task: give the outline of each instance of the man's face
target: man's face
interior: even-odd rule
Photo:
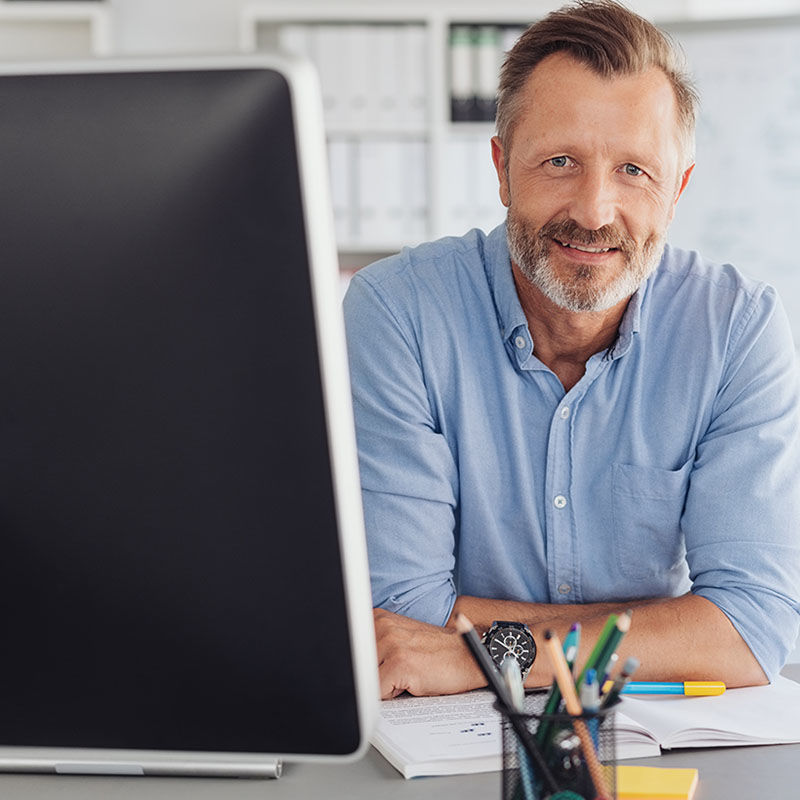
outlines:
[[[668,78],[657,67],[637,75],[603,78],[562,52],[545,58],[533,71],[523,91],[523,107],[506,153],[496,136],[492,143],[503,202],[509,206],[507,226],[511,258],[526,278],[556,305],[571,311],[603,311],[628,298],[658,264],[677,200],[688,180],[691,168],[683,170],[676,99]]]

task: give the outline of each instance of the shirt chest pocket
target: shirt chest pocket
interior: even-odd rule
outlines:
[[[612,464],[612,502],[616,559],[621,573],[630,580],[646,580],[683,567],[686,552],[684,539],[680,526],[692,464],[691,460],[675,471],[617,463]]]

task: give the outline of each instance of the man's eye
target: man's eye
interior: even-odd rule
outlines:
[[[643,170],[637,166],[630,163],[624,165],[623,169],[626,174],[632,176],[639,176],[644,174]]]
[[[567,156],[559,156],[548,159],[548,163],[556,167],[563,167],[567,166],[568,160]]]

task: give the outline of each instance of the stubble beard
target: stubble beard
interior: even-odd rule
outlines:
[[[511,205],[507,214],[507,237],[510,255],[526,279],[537,288],[552,302],[558,306],[572,312],[593,312],[604,311],[631,297],[643,282],[654,272],[660,261],[666,239],[666,231],[651,235],[642,246],[616,226],[610,225],[594,230],[585,229],[571,220],[548,222],[535,231],[518,217]],[[592,247],[616,247],[625,260],[625,268],[609,282],[603,282],[597,269],[589,265],[574,267],[567,278],[560,277],[551,261],[551,248],[561,246],[552,241],[569,241]]]

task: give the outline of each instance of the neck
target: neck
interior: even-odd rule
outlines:
[[[554,372],[568,392],[584,375],[586,363],[591,356],[608,348],[616,339],[620,323],[630,298],[625,299],[607,310],[596,312],[573,312],[557,306],[523,276],[516,264],[512,264],[513,274],[518,295],[530,329],[537,358]]]

